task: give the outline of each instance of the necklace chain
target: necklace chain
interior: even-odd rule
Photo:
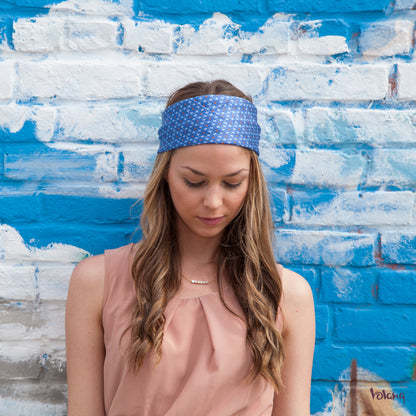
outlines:
[[[182,274],[183,277],[188,281],[193,284],[200,285],[206,285],[212,282],[214,280],[200,280],[190,279],[186,277],[186,276]]]

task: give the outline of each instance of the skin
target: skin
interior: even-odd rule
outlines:
[[[187,147],[176,150],[172,156],[170,166],[165,178],[168,183],[176,214],[183,273],[190,279],[196,275],[199,280],[214,280],[216,271],[214,256],[219,240],[225,227],[239,212],[247,192],[249,177],[250,158],[247,151],[237,146],[214,144]],[[105,416],[103,398],[103,373],[104,351],[103,330],[101,322],[104,279],[104,255],[86,258],[76,267],[71,278],[67,302],[66,325],[68,391],[68,416]],[[315,322],[312,292],[306,280],[297,274],[285,269],[281,277],[283,290],[281,308],[283,327],[282,333],[286,354],[282,371],[285,388],[274,398],[273,416],[309,416],[310,385],[315,333]]]

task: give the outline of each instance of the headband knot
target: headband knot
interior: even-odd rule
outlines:
[[[184,147],[203,144],[229,144],[247,148],[259,153],[260,127],[257,122],[257,109],[250,101],[240,97],[221,95],[204,95],[183,100],[173,104],[165,109],[162,115],[162,125],[159,130],[160,145],[157,153]]]

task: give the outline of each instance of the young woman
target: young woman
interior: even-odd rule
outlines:
[[[266,186],[258,158],[260,129],[257,123],[257,112],[249,97],[226,81],[190,84],[175,92],[169,99],[159,132],[160,147],[144,197],[141,224],[143,235],[142,241],[85,259],[74,269],[69,288],[66,319],[68,392],[68,416],[139,416],[186,415],[223,416],[239,415],[254,416],[308,416],[315,325],[313,300],[310,287],[302,277],[275,263],[272,247],[273,227]]]

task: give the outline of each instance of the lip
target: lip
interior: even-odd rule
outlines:
[[[198,217],[198,219],[202,221],[204,224],[209,225],[216,225],[222,221],[225,217],[226,216],[223,216],[219,217]]]

